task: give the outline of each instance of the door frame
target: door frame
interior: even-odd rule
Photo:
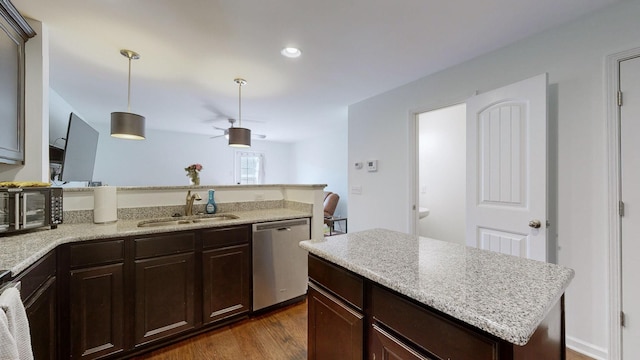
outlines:
[[[430,106],[425,106],[409,110],[408,115],[409,124],[408,128],[409,134],[409,152],[408,156],[409,160],[409,192],[412,216],[410,216],[408,225],[413,235],[419,236],[419,216],[418,212],[419,204],[419,157],[418,153],[419,149],[419,115],[426,112],[430,112],[465,103],[468,98],[477,95],[479,91],[475,90],[466,97],[463,97],[449,101],[445,101],[439,102]]]
[[[622,334],[621,323],[622,299],[621,295],[622,287],[621,268],[622,264],[621,249],[621,219],[619,215],[619,204],[621,200],[620,167],[620,109],[617,98],[620,81],[619,63],[640,56],[640,47],[608,55],[605,60],[605,103],[607,115],[606,119],[608,143],[608,205],[609,227],[609,323],[610,330],[609,347],[609,359],[616,360],[621,358],[622,350]]]

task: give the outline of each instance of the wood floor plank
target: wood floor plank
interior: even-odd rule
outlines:
[[[184,360],[189,359],[234,360],[241,359],[288,360],[305,360],[307,356],[307,343],[306,330],[307,326],[306,313],[306,302],[301,302],[264,315],[242,321],[238,323],[215,330],[135,358],[141,360]]]
[[[239,322],[195,337],[150,353],[134,358],[141,360],[233,360],[244,359],[267,360],[307,360],[307,306],[306,301],[283,308],[274,312]],[[586,356],[568,349],[566,360],[594,360]]]

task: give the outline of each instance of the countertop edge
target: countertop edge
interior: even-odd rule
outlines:
[[[27,256],[22,256],[10,266],[4,266],[7,261],[3,261],[2,268],[12,271],[10,277],[14,277],[36,262],[50,251],[61,245],[74,242],[95,240],[179,231],[252,224],[263,222],[312,217],[312,214],[302,211],[286,209],[269,209],[269,214],[265,215],[266,211],[252,211],[234,212],[239,218],[220,222],[183,224],[173,226],[151,227],[136,227],[141,220],[120,220],[116,222],[105,224],[84,223],[78,224],[60,224],[57,229],[43,230],[0,238],[0,244],[3,240],[16,243],[13,246],[24,247],[29,246],[28,239],[33,238],[47,238],[38,241],[39,247]],[[21,239],[27,239],[22,244]],[[73,236],[67,233],[74,232]]]

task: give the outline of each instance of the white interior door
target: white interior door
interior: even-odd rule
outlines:
[[[623,94],[624,104],[620,108],[620,159],[621,199],[624,203],[624,214],[621,218],[621,240],[622,310],[625,315],[625,325],[622,329],[622,360],[637,359],[640,355],[640,283],[637,278],[640,271],[640,243],[637,238],[640,231],[640,146],[638,142],[640,138],[640,57],[620,62],[620,89]]]
[[[546,158],[547,104],[547,73],[472,97],[467,102],[467,196],[466,239],[467,245],[547,262],[546,220],[547,216]]]

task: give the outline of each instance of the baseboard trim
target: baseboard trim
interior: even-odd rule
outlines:
[[[590,357],[597,360],[608,360],[608,352],[606,348],[599,347],[589,343],[583,341],[573,337],[567,336],[566,339],[566,346],[570,349]]]

